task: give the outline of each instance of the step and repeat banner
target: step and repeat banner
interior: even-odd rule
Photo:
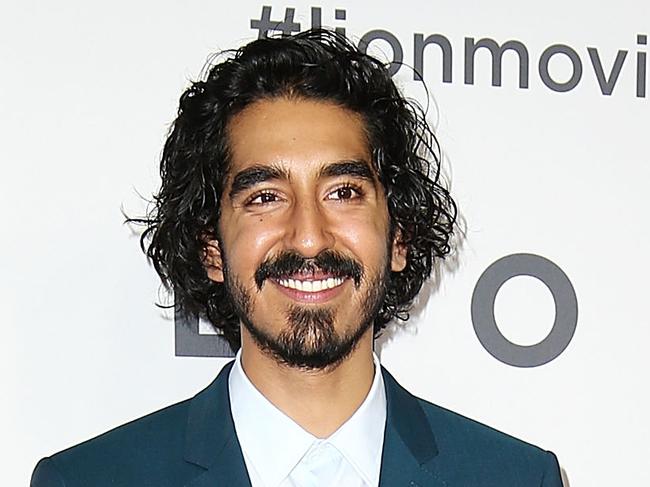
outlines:
[[[387,62],[402,91],[425,107],[442,147],[445,175],[462,214],[454,254],[435,274],[405,325],[393,326],[375,343],[382,362],[412,393],[557,453],[567,487],[649,486],[650,425],[648,276],[650,272],[650,159],[648,152],[650,117],[650,2],[625,0],[601,7],[587,0],[528,4],[514,1],[478,2],[243,1],[145,2],[9,1],[0,6],[0,133],[0,316],[3,350],[1,357],[3,485],[26,485],[36,460],[198,392],[230,360],[227,346],[204,322],[157,305],[171,303],[139,247],[139,229],[124,224],[125,217],[142,215],[159,183],[157,163],[181,93],[213,54],[268,34],[290,34],[315,26],[333,27]]]

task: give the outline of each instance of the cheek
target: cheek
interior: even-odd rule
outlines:
[[[278,240],[281,233],[276,222],[272,218],[266,217],[254,217],[243,219],[237,222],[228,222],[224,224],[225,229],[222,234],[227,252],[229,267],[238,274],[250,274],[250,279],[259,265],[269,254],[270,250]]]
[[[388,232],[387,225],[383,223],[382,218],[364,218],[356,220],[349,219],[339,224],[337,228],[337,233],[342,244],[355,254],[362,263],[374,267],[378,265],[376,261],[381,262],[386,256]]]

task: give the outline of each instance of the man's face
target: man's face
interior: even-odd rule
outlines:
[[[404,250],[389,240],[389,219],[384,191],[373,167],[363,123],[358,115],[329,102],[300,99],[275,98],[256,102],[234,117],[229,126],[229,146],[231,150],[231,167],[224,186],[219,224],[220,246],[209,251],[208,270],[210,277],[225,284],[238,309],[244,328],[241,335],[249,334],[260,349],[287,365],[309,368],[322,368],[338,363],[350,354],[360,339],[372,333],[372,323],[382,303],[390,270],[399,271],[405,267]]]

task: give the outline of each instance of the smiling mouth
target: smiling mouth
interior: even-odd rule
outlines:
[[[315,293],[336,288],[343,284],[346,279],[339,277],[330,277],[325,279],[303,280],[288,278],[275,280],[279,285],[285,288],[308,293]]]

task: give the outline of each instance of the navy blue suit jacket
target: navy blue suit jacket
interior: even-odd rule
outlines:
[[[230,412],[228,378],[232,363],[226,366],[211,385],[191,399],[176,404],[110,431],[100,436],[40,461],[32,476],[31,487],[220,487],[251,486]],[[555,455],[415,397],[401,387],[387,371],[382,368],[387,397],[387,415],[380,481],[380,487],[563,487]],[[278,448],[283,440],[278,438]]]

